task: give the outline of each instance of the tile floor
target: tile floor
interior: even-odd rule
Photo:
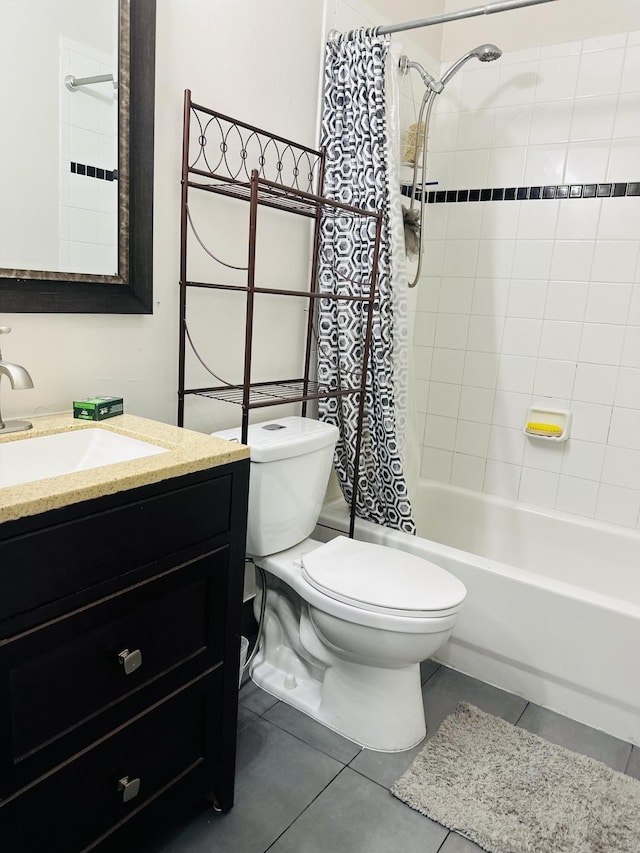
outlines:
[[[245,681],[240,692],[239,730],[235,806],[227,815],[215,813],[210,806],[201,806],[178,828],[155,841],[151,853],[345,853],[473,853],[481,848],[417,813],[389,794],[389,786],[404,772],[422,745],[402,753],[384,754],[364,750]],[[460,701],[465,701],[574,751],[581,752],[640,779],[640,748],[544,709],[518,697],[427,660],[422,669],[428,737]]]

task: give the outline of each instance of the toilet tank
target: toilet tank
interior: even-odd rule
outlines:
[[[279,552],[295,545],[309,536],[315,527],[324,498],[332,465],[334,449],[338,438],[338,429],[334,426],[307,418],[287,417],[249,426],[247,442],[251,449],[247,542],[247,554],[259,557]],[[214,435],[231,440],[240,441],[240,427],[214,433]]]

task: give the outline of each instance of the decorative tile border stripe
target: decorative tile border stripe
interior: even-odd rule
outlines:
[[[118,180],[118,170],[106,170],[102,168],[79,163],[71,161],[70,166],[70,170],[72,173],[102,180],[111,181]]]
[[[640,196],[640,182],[619,183],[614,183],[558,185],[519,187],[428,191],[427,204],[438,203],[523,200],[596,198],[613,197]],[[411,197],[411,186],[401,186],[401,194],[407,197]],[[420,193],[416,192],[416,200],[420,201]]]

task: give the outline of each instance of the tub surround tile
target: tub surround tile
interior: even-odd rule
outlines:
[[[602,484],[621,487],[627,489],[636,489],[640,478],[640,451],[610,446],[606,449],[602,478]]]
[[[604,446],[598,443],[582,441],[573,437],[571,442],[567,443],[564,450],[561,470],[563,475],[590,480],[598,481],[601,475],[604,458]]]
[[[561,475],[559,479],[558,490],[556,497],[556,509],[590,518],[594,517],[598,498],[599,486],[597,482],[590,482],[579,478]]]
[[[518,721],[517,725],[553,743],[575,752],[582,753],[606,764],[619,772],[624,772],[631,754],[631,745],[621,740],[534,704],[530,703]]]
[[[539,357],[544,359],[561,360],[576,360],[579,350],[582,331],[582,324],[577,322],[553,320],[548,319],[543,321],[539,353]]]
[[[424,441],[425,446],[448,451],[453,450],[455,444],[456,428],[456,420],[451,417],[444,417],[436,415],[428,415],[425,422]]]
[[[615,270],[614,281],[622,283],[632,283],[634,279],[640,244],[638,241],[624,240],[600,240],[596,242],[593,254],[593,263],[590,277],[592,281],[606,282],[612,279],[612,270]],[[582,279],[586,277],[580,275],[577,279]]]
[[[543,280],[514,279],[511,283],[507,307],[508,317],[517,318],[540,319],[544,316],[544,309],[547,293],[547,282]]]
[[[462,420],[458,420],[458,425],[456,436],[455,451],[459,453],[477,457],[482,457],[483,464],[487,454],[489,438],[489,425],[476,422]]]
[[[446,451],[428,447],[423,447],[422,453],[421,476],[430,479],[445,483],[449,482],[453,455],[451,451]]]
[[[625,325],[629,314],[632,292],[632,284],[621,284],[610,282],[606,283],[592,282],[590,286],[585,316],[586,323],[600,323]]]
[[[437,310],[441,313],[458,314],[470,314],[474,285],[474,278],[451,278],[448,279],[446,288],[441,288],[439,293]]]
[[[578,98],[583,97],[616,93],[620,87],[625,52],[623,47],[612,47],[605,49],[600,49],[593,52],[586,52],[586,43],[580,66],[580,74],[577,85],[576,94]]]
[[[627,326],[624,342],[621,364],[623,367],[640,368],[640,326]]]
[[[484,489],[487,493],[511,499],[517,499],[520,479],[522,468],[518,465],[510,463],[487,459],[485,472]]]
[[[457,417],[460,397],[461,387],[457,384],[438,382],[431,382],[429,390],[428,403],[428,410],[430,414],[453,418]]]
[[[640,369],[623,367],[619,370],[617,386],[614,401],[615,405],[621,407],[634,408],[640,400]]]
[[[492,413],[496,394],[492,388],[487,388],[463,386],[461,393],[459,408],[459,418],[489,425],[491,423]]]
[[[553,246],[553,256],[550,271],[550,278],[559,281],[584,281],[589,279],[591,272],[596,245],[595,241],[583,240],[556,240]],[[603,276],[597,280],[605,281],[607,276]]]
[[[536,365],[536,370],[534,379],[533,392],[535,396],[546,398],[542,405],[547,406],[551,405],[550,398],[570,398],[574,384],[576,369],[576,362],[556,359],[538,357]]]
[[[585,313],[589,287],[588,282],[568,282],[555,280],[549,282],[544,312],[544,318],[548,320],[571,321],[582,323]]]
[[[525,467],[523,465],[521,476],[518,498],[522,502],[551,508],[555,507],[559,483],[559,475],[554,472]]]
[[[625,408],[614,406],[612,414],[609,436],[609,443],[613,446],[623,447],[629,449],[640,450],[640,409]]]
[[[618,366],[621,362],[625,331],[625,327],[621,325],[615,325],[600,323],[584,323],[578,358],[581,363]]]
[[[522,464],[523,457],[526,444],[526,438],[522,432],[522,429],[501,427],[493,426],[490,431],[488,451],[488,459],[492,461],[503,462],[518,466]]]
[[[447,829],[421,815],[390,795],[388,791],[346,767],[342,772],[320,795],[291,827],[284,833],[270,849],[270,853],[325,853],[330,850],[356,851],[365,850],[369,853],[386,853],[397,848],[405,853],[437,853],[448,833]],[[338,820],[343,816],[349,820]]]
[[[433,381],[457,384],[461,384],[465,365],[465,351],[461,349],[434,348],[433,353],[433,357],[430,378]]]
[[[577,84],[580,58],[578,53],[567,54],[554,56],[546,55],[540,59],[534,100],[538,102],[549,100],[553,101],[573,99],[575,95]]]
[[[638,198],[617,198],[614,182],[635,181],[640,145],[636,97],[640,87],[640,31],[539,48],[503,55],[501,62],[481,69],[498,78],[498,101],[474,68],[457,75],[435,105],[447,125],[436,129],[430,167],[440,180],[439,190],[456,187],[459,201],[473,201],[462,187],[513,187],[524,196],[505,190],[500,203],[451,205],[448,193],[430,194],[425,262],[430,278],[419,282],[419,310],[446,315],[470,315],[466,348],[500,355],[506,325],[508,342],[520,343],[504,316],[558,321],[553,328],[544,324],[534,378],[524,360],[522,375],[515,368],[485,386],[471,387],[471,368],[456,393],[457,377],[439,375],[428,409],[426,380],[421,386],[428,416],[439,420],[461,418],[489,423],[492,437],[484,490],[516,498],[525,461],[529,467],[529,495],[556,481],[531,454],[519,453],[518,441],[531,393],[572,398],[565,407],[573,409],[572,441],[565,445],[556,500],[558,508],[580,513],[598,505],[601,517],[622,524],[622,510],[638,498],[638,450],[629,416],[617,414],[612,422],[613,404],[635,410],[640,404],[640,350],[638,328],[631,328],[621,356],[617,339],[613,362],[608,345],[617,335],[613,329],[587,329],[581,357],[593,363],[576,365],[581,341],[566,324],[583,322],[640,326],[640,300],[632,298],[629,318],[624,317],[628,289],[638,290]],[[340,765],[346,756],[317,740],[313,722],[249,684],[241,690],[242,744],[247,749],[238,765],[238,803],[229,817],[207,814],[203,833],[194,833],[194,843],[170,847],[178,853],[292,851],[357,850],[365,837],[368,850],[413,849],[411,834],[391,835],[395,816],[385,808],[391,797],[383,790],[403,772],[423,745],[393,756],[362,750],[323,788],[311,785],[297,803],[299,817],[276,841],[257,848],[241,833],[244,820],[261,830],[263,821],[276,829],[269,790],[289,770],[287,750],[295,752],[296,783],[307,775],[296,762],[303,750],[310,768],[329,755]],[[565,747],[588,754],[640,779],[640,749],[430,661],[421,666],[430,731],[460,701],[469,701]],[[422,475],[447,482],[455,468],[455,455],[445,449],[425,448]],[[492,106],[497,105],[489,144],[490,113],[478,114],[481,142],[459,133],[459,106]],[[418,324],[417,338],[430,361],[419,379],[429,380],[438,315],[433,313]],[[446,318],[440,329],[439,346],[449,349],[464,337],[462,322]],[[480,847],[450,832],[438,853],[472,853]],[[604,464],[609,426],[622,447],[606,454],[605,485],[595,478]],[[471,309],[467,287],[455,294],[449,283],[471,280],[476,264]],[[402,828],[412,815],[424,832],[427,820],[402,807]],[[237,835],[213,832],[235,817]],[[606,197],[596,197],[599,182],[610,181]],[[521,176],[511,182],[496,179],[512,170]],[[556,210],[555,234],[545,208]],[[266,758],[271,776],[254,767]],[[540,194],[531,197],[525,182],[537,185]],[[619,93],[617,111],[614,116],[610,94]],[[276,751],[268,748],[274,731],[279,739]],[[471,112],[462,119],[471,128],[475,127]],[[589,442],[601,443],[589,459]],[[431,853],[431,845],[421,843],[420,853]],[[545,189],[554,195],[543,201]],[[246,790],[253,793],[247,807]]]
[[[455,452],[453,457],[453,461],[451,475],[451,484],[478,491],[481,491],[483,486],[486,461],[485,457],[476,456],[465,453]]]
[[[571,432],[572,438],[604,444],[606,443],[612,410],[612,406],[602,405],[595,403],[585,403],[574,400],[571,406],[573,415]]]
[[[521,428],[525,421],[529,405],[531,400],[530,395],[516,392],[497,391],[495,397],[492,423],[498,427],[505,427],[515,429]]]
[[[527,436],[525,449],[523,459],[523,469],[531,468],[553,473],[559,473],[562,466],[564,451],[563,443],[545,441],[532,437]]]
[[[462,385],[466,388],[480,388],[493,390],[496,386],[499,366],[499,356],[495,353],[475,351],[468,349],[465,354],[464,368],[462,376]]]
[[[573,400],[582,403],[592,403],[598,405],[609,405],[613,403],[618,371],[616,366],[591,363],[578,363],[576,371],[573,393]]]
[[[532,393],[534,384],[537,362],[534,356],[502,355],[499,363],[496,387],[502,391]]]
[[[470,318],[468,339],[467,344],[467,351],[487,352],[495,354],[499,353],[504,327],[505,321],[504,317],[485,315],[477,315]]]
[[[435,348],[445,348],[464,351],[466,349],[469,323],[468,315],[464,314],[448,314],[440,313],[437,317],[434,344]]]
[[[538,353],[542,328],[542,320],[528,318],[506,317],[502,345],[502,352],[507,355],[524,356],[536,356]]]
[[[636,527],[640,516],[640,490],[609,485],[603,482],[599,489],[595,511],[595,516],[598,520],[612,523],[628,527]]]
[[[32,418],[33,428],[27,432],[0,437],[0,442],[25,441],[42,436],[97,427],[166,448],[170,452],[147,457],[0,489],[0,523],[44,512],[88,500],[232,462],[249,457],[249,448],[226,440],[127,414],[97,422],[74,419],[69,413]]]
[[[571,141],[576,141],[598,139],[607,139],[612,136],[615,122],[617,106],[617,95],[595,96],[576,100],[573,111],[570,134]]]
[[[597,234],[599,239],[603,240],[622,241],[620,240],[636,241],[640,232],[640,206],[636,197],[626,197],[622,198],[603,200]],[[640,124],[637,131],[640,132]],[[640,106],[640,101],[636,106]]]

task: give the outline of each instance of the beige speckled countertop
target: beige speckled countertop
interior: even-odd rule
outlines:
[[[170,452],[30,482],[24,484],[0,488],[0,523],[62,507],[79,502],[158,482],[162,480],[237,461],[249,457],[249,447],[216,437],[127,414],[96,422],[74,419],[71,412],[32,418],[33,429],[0,437],[0,442],[25,441],[35,437],[96,427],[148,442],[166,449]]]

